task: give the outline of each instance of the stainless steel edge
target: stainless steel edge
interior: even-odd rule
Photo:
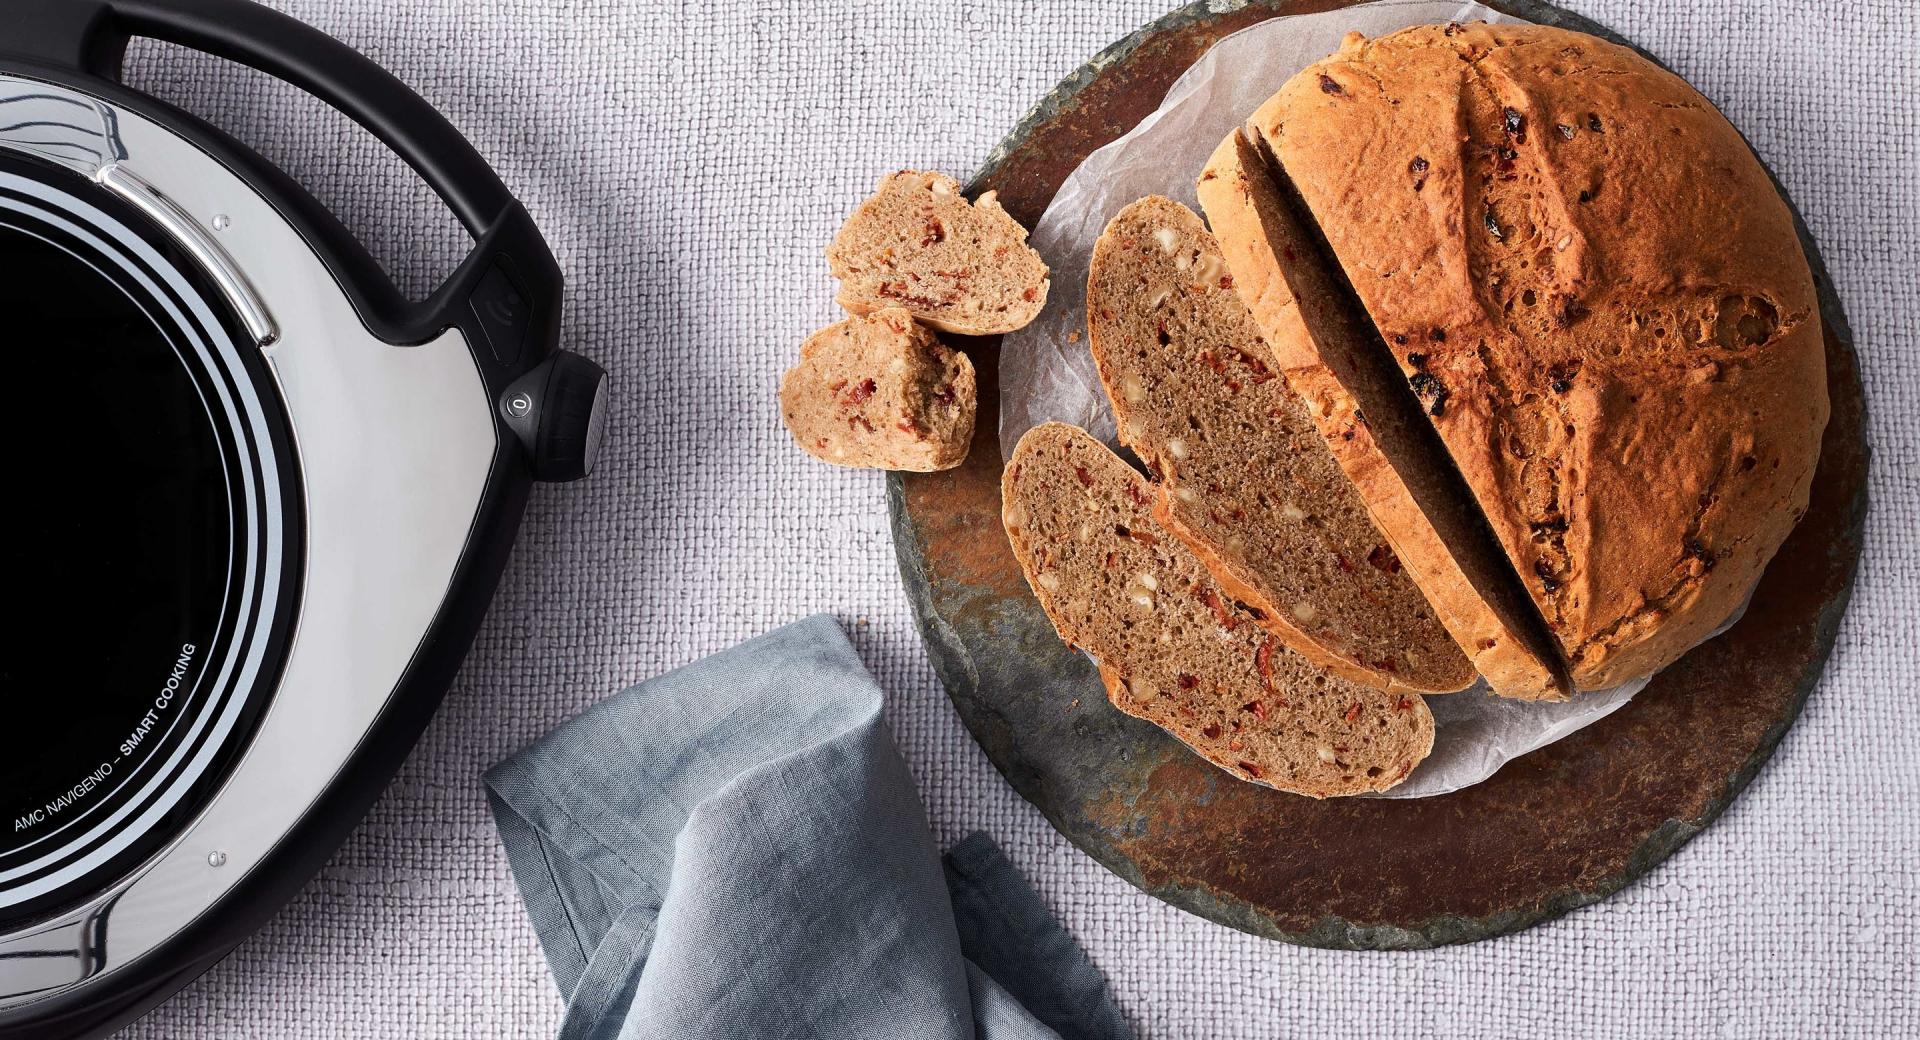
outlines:
[[[0,76],[0,147],[35,156],[87,176],[126,157],[118,135],[116,110],[97,98],[24,78]]]
[[[261,347],[278,338],[274,320],[254,287],[212,235],[166,195],[123,164],[128,157],[121,135],[119,112],[103,101],[64,88],[10,77],[0,84],[0,146],[50,161],[95,180],[137,207],[192,255],[211,276]]]
[[[131,171],[124,162],[116,161],[96,170],[94,179],[129,202],[166,230],[174,240],[189,252],[219,287],[259,346],[268,346],[277,340],[279,333],[273,317],[244,273],[239,270],[227,252],[196,222],[165,194]]]

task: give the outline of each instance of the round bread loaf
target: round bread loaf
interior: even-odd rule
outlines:
[[[1558,641],[1578,689],[1600,688],[1660,669],[1698,642],[1736,609],[1804,510],[1828,410],[1822,333],[1814,289],[1789,210],[1742,136],[1689,84],[1626,48],[1555,27],[1470,24],[1416,27],[1371,42],[1352,34],[1339,52],[1299,73],[1252,117],[1251,126],[1304,203]]]

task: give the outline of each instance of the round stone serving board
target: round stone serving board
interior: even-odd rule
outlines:
[[[1846,605],[1862,542],[1867,470],[1863,395],[1847,324],[1818,253],[1802,228],[1823,305],[1832,409],[1808,514],[1770,565],[1742,622],[1666,670],[1625,708],[1459,792],[1425,799],[1306,799],[1237,781],[1152,726],[1111,708],[1088,660],[1059,640],[1022,578],[1000,524],[996,339],[965,342],[980,376],[980,414],[969,460],[952,472],[890,476],[888,490],[898,562],[937,671],[967,726],[1008,781],[1078,847],[1144,891],[1191,912],[1261,936],[1329,948],[1404,949],[1474,941],[1515,931],[1608,896],[1649,870],[1712,821],[1760,770],[1819,678]],[[1256,0],[1241,7],[1194,2],[1120,41],[1060,84],[996,150],[969,193],[995,189],[1008,212],[1031,227],[1063,181],[1091,151],[1121,135],[1156,108],[1174,79],[1219,39],[1256,21],[1342,6],[1339,0]],[[1482,0],[1515,16],[1625,40],[1585,19],[1530,0]]]

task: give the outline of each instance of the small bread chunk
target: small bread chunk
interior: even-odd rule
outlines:
[[[1386,790],[1400,782],[1431,751],[1435,723],[1422,697],[1346,682],[1291,652],[1221,588],[1194,554],[1152,520],[1152,485],[1118,457],[1078,428],[1052,422],[1032,429],[1020,442],[1003,475],[1003,523],[1025,576],[1063,640],[1092,654],[1115,707],[1164,728],[1213,763],[1239,777],[1282,790],[1320,798]]]
[[[1150,196],[1125,207],[1109,224],[1093,250],[1087,294],[1090,347],[1115,412],[1122,440],[1158,475],[1156,517],[1190,546],[1222,585],[1288,647],[1352,681],[1394,691],[1453,692],[1473,684],[1477,675],[1377,527],[1296,393],[1279,376],[1257,326],[1235,289],[1218,245],[1193,211],[1165,197]]]
[[[968,358],[942,344],[932,332],[917,324],[905,310],[892,307],[869,316],[850,318],[813,334],[803,345],[801,362],[782,379],[781,399],[784,421],[803,449],[823,460],[843,466],[926,472],[950,469],[965,460],[974,427],[976,410],[975,372]]]
[[[1001,208],[993,191],[969,204],[956,181],[942,174],[907,170],[884,177],[876,191],[845,223],[825,252],[834,276],[843,282],[837,300],[848,312],[862,316],[887,307],[904,307],[922,322],[940,330],[967,335],[989,335],[1015,331],[1038,316],[1047,297],[1049,273],[1039,254],[1025,244],[1028,233]]]

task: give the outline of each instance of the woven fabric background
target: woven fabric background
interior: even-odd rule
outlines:
[[[1920,150],[1920,14],[1901,0],[1835,6],[1817,0],[1571,1],[1662,57],[1721,106],[1778,172],[1818,239],[1852,320],[1870,400],[1874,499],[1859,586],[1826,678],[1771,763],[1722,821],[1619,896],[1511,938],[1417,954],[1334,953],[1269,943],[1205,922],[1140,895],[1070,846],[1004,783],[960,725],[934,677],[898,583],[879,473],[835,470],[801,456],[777,422],[775,384],[806,333],[836,317],[820,247],[881,172],[913,164],[968,175],[1028,107],[1101,47],[1164,12],[1168,0],[706,3],[597,0],[279,0],[290,10],[373,56],[442,108],[490,156],[545,229],[570,280],[569,345],[604,362],[620,386],[609,448],[591,481],[536,491],[514,560],[464,672],[417,750],[364,824],[295,901],[234,955],[131,1031],[134,1037],[414,1038],[535,1037],[551,1033],[561,1012],[483,801],[481,771],[608,693],[814,611],[836,613],[888,693],[888,714],[943,843],[988,829],[1092,954],[1143,1037],[1767,1037],[1920,1035],[1920,736],[1911,659],[1920,642],[1920,378]],[[398,162],[308,100],[216,63],[142,46],[131,78],[212,117],[299,173],[418,291],[463,253],[464,236]]]

